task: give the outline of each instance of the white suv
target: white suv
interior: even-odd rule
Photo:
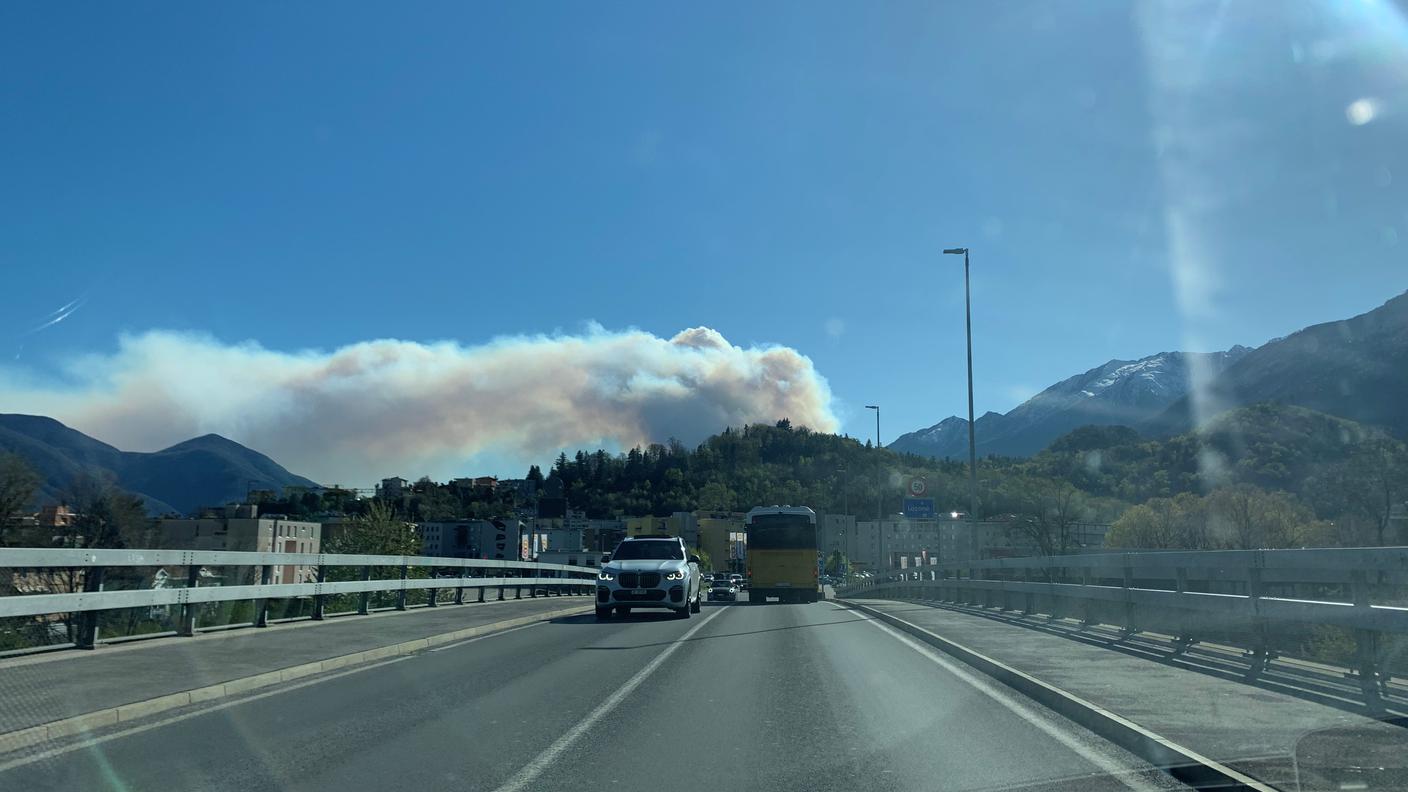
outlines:
[[[598,573],[595,614],[598,619],[609,619],[613,611],[625,615],[635,608],[663,608],[672,610],[681,618],[700,612],[702,596],[699,558],[690,554],[682,539],[663,535],[631,537],[622,541]]]

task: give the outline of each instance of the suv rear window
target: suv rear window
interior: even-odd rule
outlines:
[[[620,543],[611,560],[680,560],[684,558],[681,546],[678,542],[662,540],[640,540]]]

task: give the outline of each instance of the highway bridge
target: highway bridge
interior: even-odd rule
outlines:
[[[647,611],[599,622],[592,614],[595,570],[547,565],[411,557],[0,549],[5,571],[70,568],[115,585],[124,570],[255,569],[249,585],[194,586],[30,594],[0,597],[6,624],[63,614],[74,621],[80,647],[0,658],[0,790],[123,790],[942,789],[1396,789],[1408,782],[1408,741],[1400,721],[1408,695],[1395,679],[1404,611],[1393,602],[1408,570],[1408,549],[1147,554],[992,561],[913,570],[904,579],[842,588],[816,604],[711,603],[688,619]],[[170,611],[173,630],[145,640],[104,638],[101,615],[134,609]],[[1285,653],[1287,638],[1303,628],[1324,642],[1347,635],[1342,663]],[[205,607],[233,600],[254,602],[250,629],[212,629],[200,621]],[[269,568],[317,568],[320,582],[267,584]],[[278,620],[279,602],[305,600],[309,617]]]

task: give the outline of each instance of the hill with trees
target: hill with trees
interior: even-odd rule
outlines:
[[[1072,527],[1083,522],[1116,523],[1110,541],[1121,546],[1293,546],[1303,544],[1392,544],[1406,540],[1394,522],[1394,509],[1408,497],[1408,450],[1383,431],[1301,407],[1260,403],[1228,412],[1197,430],[1162,440],[1146,439],[1125,426],[1087,426],[1066,434],[1031,459],[992,456],[979,460],[978,517],[1004,519],[1048,553],[1069,551]],[[561,454],[545,473],[534,465],[528,473],[545,496],[565,498],[570,508],[594,519],[699,510],[744,511],[756,505],[793,504],[864,520],[900,512],[909,479],[923,476],[939,510],[967,511],[968,477],[965,463],[897,453],[846,437],[817,432],[783,421],[727,428],[692,449],[675,440],[614,453],[601,450]],[[413,484],[409,496],[386,504],[399,520],[422,521],[501,516],[534,504],[518,501],[513,489],[463,488],[424,479]],[[300,516],[367,513],[378,501],[359,499],[347,490],[313,490],[266,502],[262,510]],[[1,481],[26,479],[13,456]]]

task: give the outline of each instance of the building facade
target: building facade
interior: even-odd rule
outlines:
[[[376,496],[383,499],[392,500],[401,498],[404,494],[408,494],[410,482],[403,478],[397,477],[390,477],[382,480],[376,488]]]
[[[499,560],[522,560],[528,556],[528,530],[524,523],[515,518],[490,520],[466,520],[420,523],[419,528],[422,541],[422,554],[436,557]]]
[[[322,526],[316,522],[293,520],[277,515],[239,517],[206,517],[190,519],[160,519],[156,525],[157,541],[161,549],[298,553],[315,554],[321,552]],[[289,583],[312,582],[316,579],[315,565],[283,565],[272,569],[272,583]]]

